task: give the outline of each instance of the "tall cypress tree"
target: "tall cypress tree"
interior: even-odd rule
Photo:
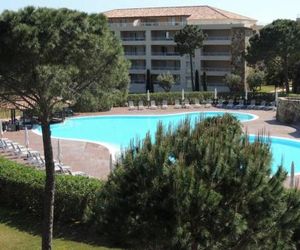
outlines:
[[[207,77],[206,72],[203,72],[202,76],[202,80],[203,90],[205,91],[209,90],[207,88]]]
[[[195,91],[200,91],[200,85],[199,78],[199,74],[198,70],[196,70],[195,75]]]

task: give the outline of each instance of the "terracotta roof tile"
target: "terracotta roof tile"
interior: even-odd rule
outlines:
[[[223,20],[230,19],[249,20],[254,21],[254,19],[247,17],[234,13],[216,8],[208,6],[184,6],[182,7],[164,7],[142,8],[118,9],[113,10],[109,11],[103,13],[109,18],[123,18],[146,17],[151,17],[172,16],[186,16],[188,20]]]

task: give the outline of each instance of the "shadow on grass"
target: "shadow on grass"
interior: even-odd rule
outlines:
[[[96,233],[91,227],[77,223],[65,225],[55,224],[54,227],[54,233],[53,237],[56,239],[61,239],[68,240],[76,242],[84,243],[95,246],[102,247],[113,248],[115,249],[120,247],[118,246],[114,246],[110,243],[104,239],[100,237]],[[21,231],[24,231],[33,235],[41,236],[42,228],[42,224],[41,219],[24,213],[21,211],[14,210],[2,207],[0,207],[0,223],[5,224],[9,226],[17,229]]]

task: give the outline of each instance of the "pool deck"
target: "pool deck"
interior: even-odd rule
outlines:
[[[243,113],[250,113],[258,116],[258,119],[243,123],[244,130],[251,134],[264,133],[272,136],[276,136],[299,140],[300,142],[300,124],[289,126],[276,121],[276,112],[272,111],[244,110],[229,110],[213,108],[176,109],[172,106],[170,106],[165,110],[160,109],[154,110],[150,110],[146,108],[142,110],[129,111],[128,108],[114,108],[110,111],[106,112],[80,114],[77,116],[98,115],[147,115],[168,114],[201,111],[231,111]],[[71,166],[73,171],[82,171],[91,176],[101,179],[106,179],[110,171],[110,153],[108,149],[101,145],[93,143],[80,141],[64,140],[60,139],[64,164]],[[42,137],[30,131],[29,134],[30,148],[38,151],[43,152]],[[24,131],[18,131],[16,132],[5,132],[4,137],[8,138],[21,144],[24,144]],[[57,154],[57,139],[52,139],[52,143],[55,159]],[[298,187],[300,188],[300,175],[296,177],[299,183]]]

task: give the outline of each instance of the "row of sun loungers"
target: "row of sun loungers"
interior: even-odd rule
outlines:
[[[175,100],[174,108],[176,109],[187,108],[187,109],[192,108],[199,108],[204,107],[208,108],[212,106],[212,101],[202,104],[200,104],[199,99],[195,99],[193,105],[190,104],[189,100],[182,101],[180,104],[180,100],[176,99],[178,100]],[[134,105],[133,101],[129,101],[128,104],[129,111],[130,110],[144,110],[145,108],[143,101],[139,101],[137,106]],[[159,107],[153,99],[150,103],[149,109],[154,110],[158,109]],[[163,100],[161,105],[161,109],[168,109],[168,102],[165,100]]]
[[[212,100],[209,100],[203,103],[200,103],[199,99],[195,98],[193,104],[190,104],[189,100],[185,100],[180,103],[180,100],[175,100],[174,108],[176,109],[187,108],[185,109],[194,108],[203,108],[201,107],[208,108],[214,106],[218,108],[237,109],[245,109],[266,110],[276,110],[275,103],[270,103],[269,105],[264,101],[263,100],[260,104],[256,104],[256,100],[252,100],[249,104],[244,104],[244,100],[236,102],[232,100],[227,101],[223,100],[219,100],[218,102],[214,104]],[[145,108],[143,101],[139,101],[137,106],[134,105],[133,101],[129,101],[128,106],[129,110],[144,110]],[[150,103],[149,109],[154,110],[158,109],[158,107],[153,99]],[[166,100],[164,100],[161,105],[161,109],[166,109],[168,108],[168,104]]]
[[[40,170],[45,170],[45,161],[38,151],[35,151],[31,149],[25,147],[21,145],[6,138],[1,138],[0,141],[0,148],[3,152],[8,153],[15,157],[19,159],[24,159],[30,165]],[[63,164],[56,161],[54,161],[55,168],[55,172],[57,173],[73,175],[87,176],[84,172],[78,171],[71,171],[71,167],[69,166],[63,165]]]
[[[215,106],[218,108],[237,109],[245,109],[264,110],[276,110],[275,103],[270,103],[269,105],[265,102],[267,101],[263,101],[259,104],[256,103],[256,100],[252,100],[249,104],[244,104],[244,101],[240,102],[236,102],[236,103],[232,100],[230,100],[227,102],[220,100]]]

